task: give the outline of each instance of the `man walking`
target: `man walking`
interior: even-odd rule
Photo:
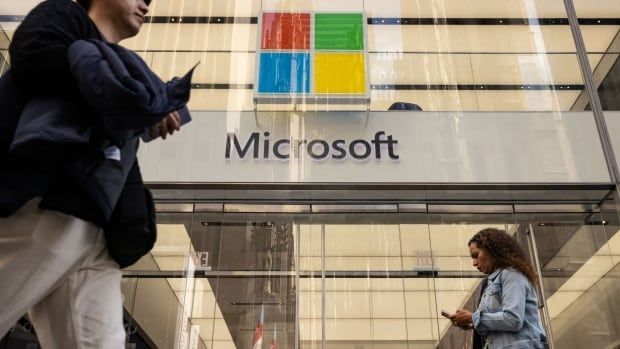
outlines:
[[[152,198],[143,185],[136,157],[139,133],[150,126],[151,137],[165,137],[181,127],[178,110],[184,110],[189,94],[191,74],[163,85],[133,53],[115,45],[122,40],[136,35],[144,22],[150,0],[57,0],[46,0],[30,12],[16,31],[9,50],[12,66],[0,82],[0,237],[0,338],[27,310],[43,348],[124,348],[125,334],[122,321],[121,280],[121,267],[132,263],[152,247],[155,231]],[[128,67],[104,60],[115,53]],[[121,85],[134,77],[148,76],[142,81],[130,81],[129,87]],[[149,98],[138,98],[140,93],[148,93]],[[128,91],[133,86],[141,87],[134,91]],[[114,235],[116,229],[123,233]]]

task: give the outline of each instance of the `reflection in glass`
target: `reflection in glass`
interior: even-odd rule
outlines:
[[[601,3],[576,0],[574,4],[588,56],[599,98],[604,111],[620,111],[620,102],[617,97],[620,86],[620,62],[619,58],[620,52],[620,31],[618,25],[620,21],[620,4],[615,1],[606,1],[603,7]],[[589,105],[580,100],[579,107],[590,109]]]
[[[318,12],[363,12],[368,19],[368,78],[371,88],[371,111],[383,111],[396,101],[418,104],[424,111],[558,111],[581,110],[587,105],[587,98],[581,109],[575,109],[582,98],[583,84],[572,38],[562,0],[524,0],[468,2],[449,0],[417,3],[406,0],[375,0],[353,1],[254,1],[243,2],[211,2],[180,6],[172,1],[153,2],[148,13],[155,21],[146,23],[138,36],[123,42],[124,46],[137,50],[162,78],[169,79],[180,74],[201,61],[195,72],[190,108],[195,110],[226,111],[253,110],[253,91],[256,75],[257,29],[258,18],[263,13],[293,13],[301,11]],[[618,7],[615,1],[598,2],[575,0],[578,14],[583,21],[582,30],[595,74],[601,74],[601,84],[616,61],[614,56],[617,27]],[[291,49],[308,48],[307,19],[290,17],[284,22],[286,26],[270,28],[269,36],[290,37]],[[3,18],[21,18],[37,1],[4,6],[0,11]],[[601,88],[601,97],[609,111],[617,101],[610,97],[615,83],[608,78]],[[329,106],[305,105],[300,110],[335,110],[353,107],[334,104]],[[0,35],[0,44],[12,35],[17,22],[1,23],[6,35]],[[292,105],[276,105],[278,109],[294,110]],[[268,46],[277,50],[283,46]]]
[[[584,348],[615,348],[620,331],[615,319],[620,305],[617,296],[620,285],[618,281],[618,267],[620,252],[618,248],[620,240],[614,201],[610,201],[608,209],[604,206],[601,214],[597,213],[592,214],[585,219],[585,225],[581,217],[575,217],[572,221],[549,219],[532,223],[538,249],[543,278],[543,286],[546,297],[546,303],[556,347]]]

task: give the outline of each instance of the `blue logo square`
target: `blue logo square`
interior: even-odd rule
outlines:
[[[284,52],[269,52],[260,54],[260,65],[258,93],[308,93],[310,89],[310,54],[301,52],[292,53]]]

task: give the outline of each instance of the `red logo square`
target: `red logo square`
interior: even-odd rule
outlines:
[[[262,49],[285,50],[310,50],[310,13],[263,13],[262,22],[262,35],[261,45]]]

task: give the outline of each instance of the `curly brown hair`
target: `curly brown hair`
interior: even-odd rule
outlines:
[[[532,265],[526,257],[524,252],[518,244],[506,231],[494,228],[487,228],[481,230],[472,237],[468,243],[468,246],[475,243],[478,248],[482,249],[491,256],[495,267],[500,268],[511,267],[519,271],[533,284],[537,284],[537,276]]]

